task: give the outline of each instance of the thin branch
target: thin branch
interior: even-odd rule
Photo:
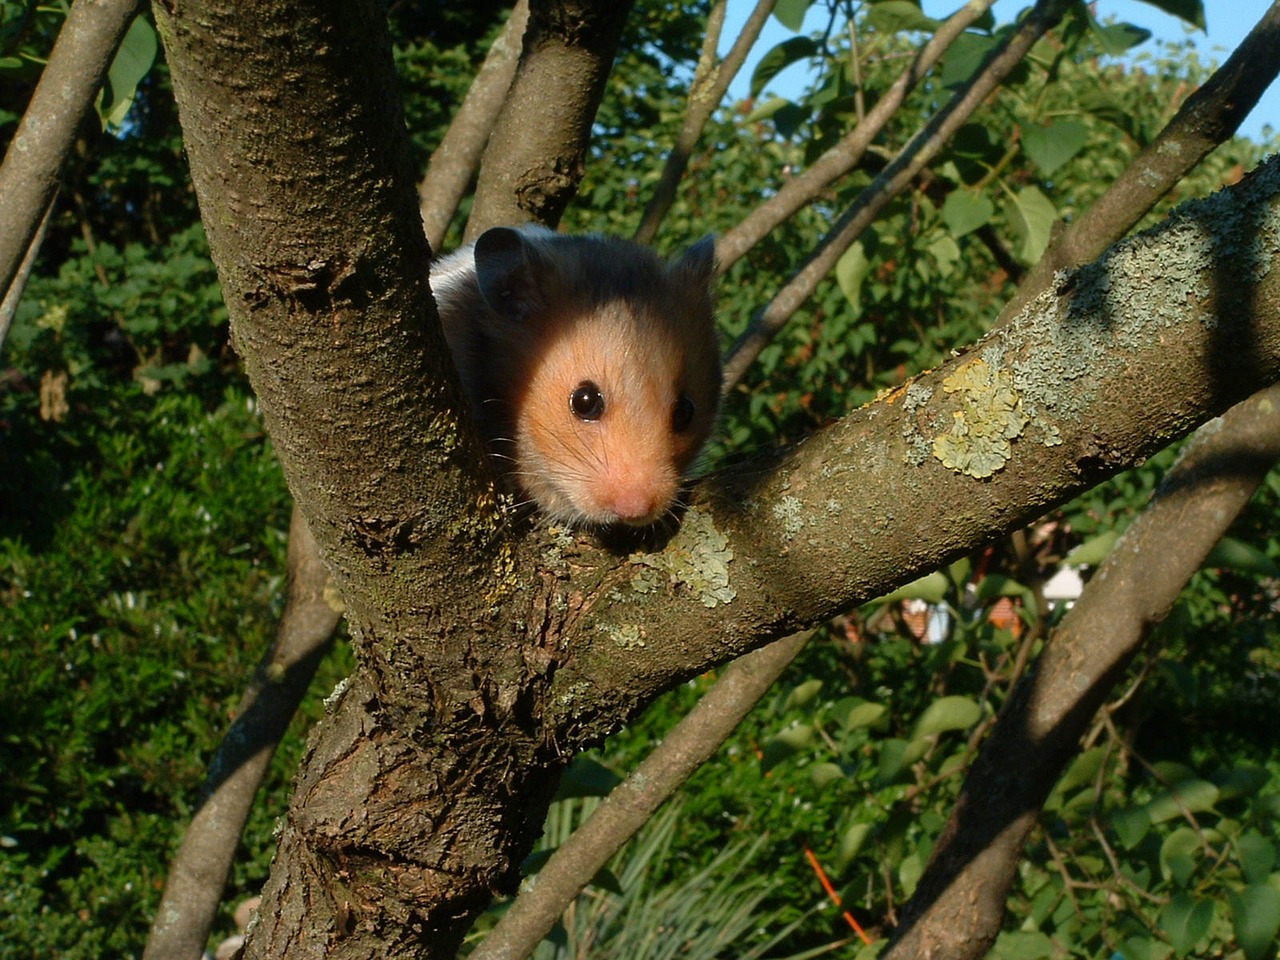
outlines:
[[[138,9],[140,0],[76,0],[68,13],[32,98],[0,165],[0,255],[0,291],[8,291],[57,190],[61,170],[73,144],[77,129],[92,106],[94,95],[100,89],[119,44]]]
[[[56,201],[56,192],[49,202],[44,214],[14,277],[0,302],[0,348],[2,348],[13,319],[16,313],[39,251],[45,237]]]
[[[505,101],[515,75],[529,14],[529,0],[517,0],[502,31],[492,44],[463,101],[438,147],[432,155],[419,191],[424,229],[433,252],[439,253],[447,228],[479,166],[481,156]]]
[[[997,324],[1008,322],[1050,284],[1055,273],[1085,264],[1129,231],[1146,214],[1210,152],[1230,137],[1280,71],[1280,58],[1274,54],[1280,46],[1280,0],[1276,0],[1245,39],[1213,76],[1190,96],[1169,123],[1091,207],[1059,233],[1002,312]]]
[[[668,156],[653,195],[646,206],[634,238],[641,243],[651,243],[661,223],[675,201],[677,187],[684,173],[693,150],[714,110],[719,106],[731,82],[738,72],[772,12],[777,0],[759,0],[723,62],[715,65],[716,50],[723,25],[727,0],[718,0],[711,10],[703,49],[691,87],[682,125],[671,152]]]
[[[522,893],[471,956],[472,960],[522,960],[529,955],[580,892],[612,856],[705,761],[709,759],[802,649],[809,633],[786,637],[734,661],[687,715],[544,864],[533,886]]]
[[[1224,417],[1203,427],[1191,441],[1145,512],[1131,525],[1055,633],[1032,673],[1019,684],[973,769],[886,957],[944,956],[958,960],[983,957],[999,931],[1007,894],[1025,841],[1043,803],[1090,722],[1154,626],[1163,619],[1185,585],[1280,456],[1280,386],[1273,386],[1231,409]]]
[[[202,800],[173,862],[144,954],[144,960],[197,957],[203,953],[239,841],[254,799],[272,757],[330,644],[342,615],[326,588],[330,577],[306,524],[295,506],[290,527],[287,599],[273,646],[262,659],[238,707],[235,718],[211,762]]]
[[[783,184],[776,193],[733,229],[726,232],[717,242],[717,259],[721,272],[726,271],[771,231],[809,203],[829,185],[855,168],[883,128],[905,101],[907,96],[943,55],[954,41],[993,5],[994,0],[971,0],[946,21],[912,59],[908,66],[878,100],[875,105],[844,138],[826,151],[801,174]]]
[[[812,293],[858,236],[872,223],[881,210],[930,162],[956,130],[965,123],[981,103],[994,91],[1007,73],[1023,59],[1034,43],[1058,22],[1070,5],[1070,0],[1039,0],[1034,9],[990,56],[984,66],[904,148],[843,213],[797,273],[755,318],[734,346],[725,365],[725,388],[726,392],[739,381],[767,343]]]

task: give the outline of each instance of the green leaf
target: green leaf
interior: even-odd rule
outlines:
[[[568,768],[562,776],[556,795],[557,799],[564,799],[586,797],[606,797],[622,779],[619,775],[598,761],[589,756],[581,755]]]
[[[1102,763],[1108,752],[1108,747],[1095,747],[1085,751],[1075,758],[1068,770],[1062,777],[1057,785],[1056,790],[1064,793],[1093,782]]]
[[[797,685],[788,695],[785,705],[786,709],[797,708],[803,708],[815,698],[821,690],[824,682],[819,678],[812,678]]]
[[[941,84],[949,88],[964,84],[974,75],[997,42],[994,38],[973,33],[965,32],[956,37],[945,54],[941,74]]]
[[[1062,563],[1073,566],[1088,566],[1095,567],[1099,566],[1110,552],[1120,535],[1117,531],[1109,530],[1085,541],[1068,553]]]
[[[787,67],[801,60],[816,56],[820,50],[818,43],[809,37],[792,37],[780,43],[767,52],[757,64],[750,82],[750,97],[756,97],[773,78]]]
[[[1143,935],[1135,935],[1125,939],[1120,955],[1127,960],[1156,960],[1161,957],[1167,956],[1167,948],[1162,949],[1160,953],[1155,952],[1158,941],[1151,937]]]
[[[1054,956],[1053,943],[1047,935],[1039,931],[1023,931],[1004,931],[998,937],[990,956],[994,960],[1043,960]]]
[[[773,11],[773,16],[784,26],[793,31],[799,31],[802,27],[805,16],[813,0],[778,0]]]
[[[949,587],[949,583],[946,576],[940,571],[936,571],[905,585],[877,600],[877,602],[894,602],[904,599],[922,599],[930,603],[940,603],[945,599]]]
[[[1152,37],[1151,31],[1126,23],[1118,23],[1102,25],[1094,21],[1092,25],[1094,34],[1105,53],[1115,56],[1120,56]]]
[[[860,240],[854,242],[838,260],[835,269],[836,277],[840,287],[846,298],[857,313],[862,313],[861,296],[863,283],[869,273],[870,262],[863,244]]]
[[[946,696],[932,703],[918,719],[913,732],[913,740],[953,730],[962,730],[973,726],[982,716],[982,707],[967,696]]]
[[[987,224],[994,214],[994,205],[985,192],[976,193],[962,189],[956,189],[949,194],[942,208],[942,217],[953,236],[958,239]]]
[[[1280,576],[1280,567],[1254,546],[1231,537],[1223,537],[1211,551],[1204,563],[1204,567],[1220,567],[1251,575],[1270,577]]]
[[[907,742],[898,738],[888,738],[882,742],[876,777],[876,783],[878,787],[887,786],[895,780],[904,767],[904,757],[908,746]]]
[[[939,236],[929,245],[928,250],[937,265],[938,273],[943,277],[949,277],[954,271],[956,264],[961,260],[961,252],[956,240],[952,236],[944,234]]]
[[[1180,827],[1168,835],[1162,844],[1159,857],[1163,876],[1167,879],[1172,879],[1180,886],[1185,887],[1196,869],[1197,861],[1196,855],[1201,849],[1201,837],[1198,831],[1187,827]]]
[[[1011,225],[1019,235],[1020,241],[1018,255],[1024,262],[1032,263],[1038,260],[1048,245],[1051,229],[1057,218],[1057,210],[1053,203],[1035,186],[1027,186],[1014,195],[1009,205],[1009,217]]]
[[[887,33],[910,31],[932,33],[938,29],[940,22],[923,14],[919,4],[905,0],[882,0],[871,5],[867,12],[866,23],[875,29]]]
[[[746,123],[754,123],[771,117],[776,113],[789,105],[794,106],[793,102],[786,98],[778,96],[772,96],[760,102],[745,118]]]
[[[1049,176],[1074,157],[1083,149],[1088,138],[1088,128],[1082,122],[1075,120],[1061,120],[1045,126],[1029,126],[1022,130],[1022,146],[1027,155],[1045,176]]]
[[[830,762],[820,762],[809,767],[809,774],[811,781],[816,788],[822,789],[835,781],[845,779],[845,774],[840,766]]]
[[[762,746],[761,771],[766,772],[784,760],[803,750],[812,742],[814,731],[812,726],[805,724],[797,724],[766,740]]]
[[[124,37],[108,72],[107,83],[99,97],[97,109],[104,126],[118,127],[123,124],[139,84],[149,71],[154,62],[158,46],[155,31],[145,17],[136,16]]]
[[[1235,799],[1253,796],[1270,782],[1270,774],[1265,770],[1257,767],[1239,766],[1215,776],[1215,780],[1219,788],[1219,801]]]
[[[1203,0],[1144,0],[1149,4],[1173,16],[1180,18],[1190,25],[1199,29],[1207,33]]]
[[[869,727],[879,722],[886,715],[887,709],[882,703],[865,702],[852,707],[846,717],[844,723],[846,728],[851,730],[863,727]]]
[[[1150,816],[1146,808],[1138,808],[1130,810],[1119,811],[1111,817],[1111,825],[1125,849],[1132,850],[1143,840],[1152,825]]]
[[[872,825],[868,823],[855,823],[846,830],[841,837],[836,862],[839,867],[843,867],[853,860],[863,845],[866,838],[870,833]]]
[[[1237,940],[1247,960],[1261,960],[1271,954],[1271,948],[1280,929],[1280,891],[1267,883],[1252,884],[1237,895],[1230,897],[1233,923]]]
[[[1167,790],[1161,792],[1148,803],[1147,807],[1152,823],[1160,823],[1182,816],[1184,811],[1191,813],[1207,812],[1213,809],[1219,795],[1218,787],[1208,781],[1193,779],[1177,783]]]
[[[1243,873],[1248,883],[1255,884],[1264,882],[1274,869],[1276,861],[1276,848],[1271,841],[1253,829],[1238,838],[1236,845]]]
[[[1159,924],[1169,937],[1178,957],[1186,956],[1207,933],[1213,917],[1213,903],[1208,900],[1197,900],[1185,891],[1178,891],[1161,913]]]
[[[909,897],[913,893],[918,882],[923,874],[927,858],[923,850],[916,849],[900,861],[898,871],[898,878],[905,896]]]
[[[809,110],[797,104],[789,102],[773,113],[772,119],[779,136],[785,140],[792,138],[800,127],[808,118],[810,114]]]

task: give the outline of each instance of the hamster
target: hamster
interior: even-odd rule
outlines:
[[[669,264],[645,247],[613,237],[560,235],[539,226],[489,229],[473,243],[432,263],[430,281],[446,337],[471,410],[514,483],[553,521],[576,527],[651,524],[669,511],[687,472],[712,432],[719,402],[721,373],[711,294],[714,271],[714,239],[708,236]]]

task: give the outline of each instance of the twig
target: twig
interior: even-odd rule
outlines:
[[[842,916],[853,930],[865,944],[870,945],[872,941],[865,931],[843,904],[842,899],[832,884],[813,851],[807,845],[804,849],[805,855],[818,878],[822,887],[837,908],[841,910]]]
[[[1020,63],[1033,44],[1062,18],[1070,0],[1039,0],[1034,9],[990,56],[981,70],[926,124],[845,211],[794,276],[757,315],[733,347],[725,364],[725,391],[736,385],[767,343],[812,293],[858,236],[872,223],[879,212],[932,160],[955,131],[960,128],[1013,67]]]
[[[139,6],[139,0],[77,0],[70,9],[29,104],[0,165],[0,269],[0,291],[8,291],[57,190],[61,169],[71,149],[78,126],[92,106],[94,96],[102,85],[117,48]]]
[[[716,50],[723,25],[727,0],[717,0],[710,13],[702,52],[690,90],[682,125],[673,148],[668,156],[653,195],[647,204],[634,237],[639,243],[651,243],[659,227],[675,200],[677,187],[687,167],[690,156],[710,117],[721,101],[772,12],[777,0],[759,0],[737,39],[722,63],[715,65]]]
[[[830,184],[855,168],[877,136],[903,103],[907,96],[943,55],[955,39],[991,7],[995,0],[972,0],[949,18],[911,60],[908,66],[878,100],[875,105],[844,138],[826,151],[800,175],[782,185],[776,193],[739,224],[719,238],[716,251],[719,271],[726,271],[772,230],[814,199]]]
[[[21,262],[19,268],[0,302],[0,348],[2,348],[15,315],[40,248],[43,242],[56,201],[55,191]]]

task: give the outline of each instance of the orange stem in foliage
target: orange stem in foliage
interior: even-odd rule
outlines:
[[[832,885],[816,856],[809,848],[805,847],[804,852],[824,889],[837,908],[841,908],[843,917],[866,945],[870,945],[872,941],[848,910],[844,910],[841,898]]]

